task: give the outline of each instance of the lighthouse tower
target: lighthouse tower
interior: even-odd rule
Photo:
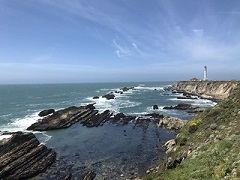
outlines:
[[[207,66],[204,66],[204,76],[203,80],[205,81],[208,80],[207,75]]]

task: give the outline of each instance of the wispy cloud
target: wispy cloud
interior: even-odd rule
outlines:
[[[124,43],[124,45],[120,45],[120,43],[115,39],[114,38],[113,43],[115,48],[115,52],[118,57],[121,58],[127,58],[140,57],[144,55],[145,54],[141,51],[136,43],[131,43],[133,44],[128,43]]]
[[[131,51],[126,47],[121,46],[116,40],[115,38],[113,41],[113,42],[115,46],[116,50],[115,51],[118,57],[120,58],[125,57],[129,57],[131,55]]]
[[[132,43],[133,48],[137,51],[136,52],[140,53],[138,54],[143,54],[143,53],[138,47],[136,43]]]

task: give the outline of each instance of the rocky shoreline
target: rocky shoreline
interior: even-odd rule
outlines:
[[[83,106],[74,106],[56,111],[53,109],[47,109],[39,112],[39,120],[27,128],[27,130],[36,131],[47,131],[68,128],[74,124],[78,123],[89,128],[102,126],[106,123],[118,124],[123,126],[132,123],[144,129],[147,129],[150,123],[154,123],[157,127],[163,127],[175,133],[179,133],[187,121],[172,117],[165,117],[161,114],[156,114],[156,113],[139,116],[126,115],[122,113],[114,114],[109,109],[101,112],[95,108],[94,104],[90,104]],[[39,143],[35,136],[31,133],[27,133],[17,132],[18,133],[13,133],[11,138],[0,140],[0,156],[1,162],[5,162],[0,167],[0,178],[11,179],[12,177],[27,178],[33,177],[49,168],[56,160],[56,152]],[[177,104],[179,105],[164,108],[169,110],[173,109],[177,110],[194,111],[193,113],[198,113],[197,107],[187,104]],[[87,172],[81,176],[84,179],[93,179],[97,175],[93,172]],[[126,87],[115,93],[123,93],[129,90],[133,90],[135,87]],[[115,99],[114,95],[112,93],[102,96],[108,100]],[[60,178],[66,179],[71,179],[71,174],[65,173]],[[157,105],[153,105],[153,109],[158,109]],[[100,97],[92,97],[94,99]],[[55,178],[59,178],[57,174]],[[24,165],[20,165],[21,162]]]
[[[187,93],[185,94],[200,96],[198,97],[205,99],[209,99],[218,102],[228,97],[232,94],[238,89],[240,88],[240,81],[181,81],[176,83],[169,88],[174,92]]]
[[[27,179],[33,177],[42,172],[43,172],[55,162],[56,158],[56,152],[42,144],[40,144],[36,137],[31,133],[16,132],[18,133],[12,133],[10,138],[1,140],[0,143],[0,179]]]
[[[239,104],[240,90],[239,81],[235,82],[226,82],[229,85],[233,84],[233,87],[225,86],[224,92],[222,95],[219,91],[211,94],[211,98],[214,97],[222,101],[215,106],[204,111],[185,124],[175,139],[170,140],[164,144],[167,155],[166,159],[156,168],[151,170],[145,179],[215,179],[239,179],[240,175],[239,162],[240,159],[238,146],[239,142],[239,128],[240,102]],[[179,91],[184,92],[193,92],[198,95],[199,91],[189,90],[189,82],[185,82],[182,88],[178,86],[184,82],[181,82],[172,89],[175,93]],[[199,82],[190,82],[190,84],[199,84]],[[222,82],[215,82],[219,85]]]

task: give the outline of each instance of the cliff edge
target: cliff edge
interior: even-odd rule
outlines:
[[[193,179],[199,180],[206,179],[219,179],[236,180],[240,179],[240,101],[240,89],[234,91],[230,96],[223,100],[215,106],[207,109],[186,123],[181,132],[177,136],[175,140],[171,140],[166,144],[167,152],[167,157],[163,163],[158,168],[155,173],[150,174],[144,179],[152,179],[171,180],[180,179],[178,180]],[[231,91],[230,87],[225,89]],[[206,81],[201,84],[207,83]]]
[[[238,89],[240,88],[240,81],[181,81],[176,83],[172,86],[172,90],[181,91],[188,93],[192,93],[197,95],[201,97],[201,98],[212,99],[221,100],[227,98],[227,97]]]

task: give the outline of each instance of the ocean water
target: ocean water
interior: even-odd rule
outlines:
[[[178,96],[182,96],[182,94],[173,94],[162,89],[174,83],[172,82],[148,82],[146,83],[98,83],[76,84],[56,84],[52,85],[48,84],[40,85],[0,85],[0,131],[26,131],[26,128],[39,119],[38,114],[41,110],[52,108],[56,110],[72,106],[78,106],[91,103],[95,103],[95,107],[100,111],[108,109],[115,113],[121,112],[127,114],[139,116],[149,113],[160,113],[164,115],[177,117],[188,120],[194,115],[184,111],[170,110],[164,110],[163,107],[176,105],[179,103],[189,103],[203,107],[209,107],[216,104],[208,100],[191,100],[177,99]],[[124,179],[143,175],[148,168],[156,166],[164,157],[164,152],[161,147],[166,141],[175,137],[173,133],[165,129],[156,127],[152,122],[147,129],[139,127],[132,122],[125,126],[116,125],[108,123],[100,127],[94,128],[86,128],[77,123],[67,129],[56,130],[45,132],[34,132],[41,143],[43,143],[52,148],[57,152],[57,162],[53,167],[41,176],[44,179],[51,179],[51,172],[55,169],[64,169],[73,174],[74,179],[80,178],[79,174],[83,173],[90,170],[97,173],[96,179]],[[120,88],[134,86],[135,90],[130,90],[121,94],[115,92],[115,99],[111,100],[107,100],[101,96],[111,92],[119,91]],[[152,106],[156,104],[160,108],[157,110],[153,110]],[[94,96],[99,96],[99,99],[93,99]]]

